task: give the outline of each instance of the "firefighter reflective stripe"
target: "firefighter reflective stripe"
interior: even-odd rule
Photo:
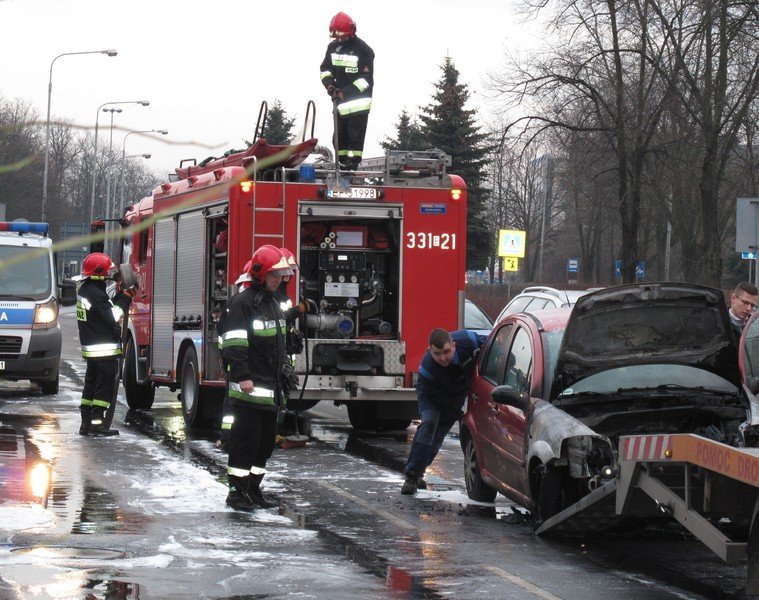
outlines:
[[[224,415],[222,419],[221,429],[224,430],[231,430],[232,427],[234,422],[234,416],[232,415]]]
[[[120,343],[102,343],[104,344],[84,345],[82,347],[82,354],[84,358],[91,358],[115,356],[121,355],[121,347]]]
[[[229,466],[228,467],[227,471],[228,475],[239,477],[245,477],[249,475],[250,471],[246,469],[241,469]]]
[[[124,311],[118,306],[113,305],[111,308],[111,311],[113,315],[115,321],[120,321],[124,316]]]
[[[77,295],[76,312],[78,322],[79,321],[87,321],[87,313],[92,307],[92,306],[88,299]]]
[[[268,471],[264,468],[255,466],[250,467],[250,473],[254,475],[265,475]]]
[[[320,79],[323,80],[328,77],[332,77],[333,76],[331,72],[332,71],[325,70],[327,71],[322,71],[320,75]]]
[[[240,330],[231,330],[226,332],[222,335],[221,348],[228,348],[234,346],[241,346],[248,347],[248,335],[246,330]]]
[[[92,406],[93,402],[92,400],[83,398],[81,400],[81,406]]]
[[[274,391],[263,387],[254,387],[253,391],[249,393],[242,391],[239,384],[234,382],[229,382],[229,397],[247,402],[270,406],[274,407]]]
[[[369,83],[366,79],[362,78],[361,78],[354,81],[353,84],[360,92],[364,92],[365,90],[369,88],[370,84]]]
[[[95,399],[91,401],[93,406],[100,407],[107,409],[110,405],[110,402],[107,401]]]
[[[359,112],[371,110],[372,98],[358,98],[353,100],[348,101],[338,104],[338,113],[343,116]]]
[[[359,57],[354,55],[333,53],[332,52],[331,57],[332,64],[336,67],[354,68],[357,69]]]
[[[289,298],[287,299],[289,300],[280,302],[280,309],[285,313],[288,309],[292,308],[292,302]]]
[[[272,337],[276,335],[277,331],[277,321],[273,320],[267,320],[265,321],[257,319],[252,322],[253,334],[254,336],[263,337]],[[286,324],[284,320],[279,320],[281,333],[286,333]]]

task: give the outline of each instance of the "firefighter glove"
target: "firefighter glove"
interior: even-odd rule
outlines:
[[[290,329],[287,334],[286,341],[286,350],[289,355],[301,354],[304,348],[303,336],[300,331],[294,329]]]

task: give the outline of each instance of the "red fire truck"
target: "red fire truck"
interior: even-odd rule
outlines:
[[[394,152],[377,159],[365,159],[359,172],[337,174],[334,163],[312,164],[303,162],[317,141],[312,139],[286,151],[284,159],[261,159],[272,152],[264,145],[218,160],[177,169],[177,180],[165,183],[125,210],[122,226],[127,228],[118,257],[136,272],[141,285],[131,307],[123,380],[129,407],[146,409],[152,407],[156,385],[179,390],[186,424],[193,426],[217,416],[225,385],[217,343],[216,320],[227,297],[236,291],[234,283],[255,248],[267,243],[292,249],[301,268],[287,288],[292,300],[310,300],[319,310],[298,320],[305,339],[305,351],[295,359],[302,389],[293,393],[289,405],[305,410],[323,399],[346,405],[352,425],[358,429],[407,427],[416,410],[415,376],[432,327],[456,329],[463,325],[466,233],[466,185],[460,177],[446,173],[451,158],[439,151]]]

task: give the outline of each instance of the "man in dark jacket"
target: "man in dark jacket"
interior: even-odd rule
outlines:
[[[340,12],[332,18],[329,28],[333,41],[328,45],[324,59],[321,64],[321,80],[331,98],[336,105],[337,114],[337,129],[335,133],[336,149],[340,165],[347,170],[356,170],[361,161],[373,90],[373,69],[374,51],[356,35],[356,24],[347,14]]]
[[[251,511],[259,507],[267,508],[277,505],[264,497],[259,486],[266,472],[266,462],[274,450],[278,410],[283,409],[283,368],[287,359],[285,338],[286,330],[285,318],[275,294],[284,276],[293,274],[278,248],[266,244],[255,252],[251,260],[251,286],[240,293],[229,304],[222,339],[222,356],[228,367],[228,392],[234,417],[230,433],[228,465],[229,493],[225,502],[235,510]]]
[[[120,320],[125,318],[131,302],[132,290],[122,291],[111,301],[106,291],[106,279],[114,266],[109,256],[101,253],[92,253],[83,260],[81,277],[83,281],[77,292],[77,320],[82,353],[87,365],[80,409],[81,417],[80,435],[117,436],[118,430],[106,428],[104,418],[114,398],[119,358],[122,354]]]
[[[426,488],[423,476],[426,468],[431,464],[438,452],[446,435],[460,418],[470,385],[477,351],[488,338],[467,330],[448,332],[442,329],[433,329],[429,338],[429,347],[421,361],[417,386],[418,403],[421,420],[413,440],[408,461],[404,471],[406,478],[401,489],[401,494],[414,495],[418,488]]]

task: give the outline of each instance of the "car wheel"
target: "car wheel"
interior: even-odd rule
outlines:
[[[467,437],[464,446],[465,476],[466,491],[469,498],[476,501],[485,502],[493,502],[497,494],[497,490],[491,487],[486,483],[482,479],[479,468],[474,444],[470,437]]]
[[[133,339],[129,337],[126,345],[123,366],[123,382],[127,404],[130,409],[150,409],[153,404],[155,396],[155,389],[151,382],[143,384],[137,383],[137,371],[136,356]]]
[[[540,484],[537,507],[539,521],[542,522],[561,512],[568,504],[568,477],[566,470],[549,467],[545,467],[543,473]]]

